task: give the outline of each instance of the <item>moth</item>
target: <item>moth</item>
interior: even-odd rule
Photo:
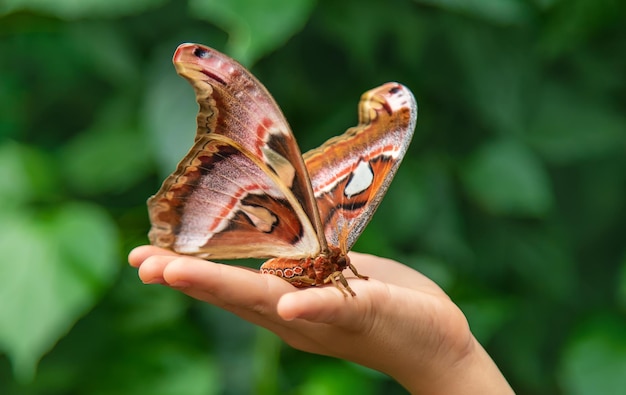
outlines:
[[[333,283],[345,294],[355,295],[341,272],[348,267],[358,278],[364,278],[351,263],[347,254],[368,223],[382,199],[409,145],[416,124],[417,104],[411,92],[404,85],[390,82],[362,94],[358,108],[358,125],[303,155],[281,110],[265,87],[243,66],[216,50],[197,44],[181,44],[172,58],[177,72],[193,85],[199,107],[195,140],[191,149],[148,202],[151,227],[149,238],[152,244],[184,254],[210,259],[269,258],[260,268],[261,272],[280,276],[298,288]]]

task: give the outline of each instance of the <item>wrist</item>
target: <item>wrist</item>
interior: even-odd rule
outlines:
[[[449,362],[448,366],[443,368],[434,368],[430,379],[418,374],[414,375],[416,380],[409,379],[401,383],[414,395],[435,395],[442,394],[453,395],[457,394],[470,395],[499,395],[514,394],[513,390],[494,362],[477,340],[472,336],[466,352]]]

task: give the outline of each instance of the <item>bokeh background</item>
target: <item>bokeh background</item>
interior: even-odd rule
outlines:
[[[148,223],[145,202],[192,144],[196,107],[191,87],[175,74],[170,58],[180,42],[200,42],[226,52],[251,68],[279,102],[304,151],[355,124],[357,100],[362,92],[389,80],[400,81],[412,89],[421,107],[416,136],[386,199],[354,249],[396,259],[427,274],[443,287],[465,312],[474,331],[519,394],[625,394],[626,388],[626,2],[606,0],[187,0],[1,0],[0,7],[0,394],[401,394],[406,392],[385,375],[342,361],[292,350],[269,332],[161,286],[143,286],[125,260],[130,248],[147,242]]]

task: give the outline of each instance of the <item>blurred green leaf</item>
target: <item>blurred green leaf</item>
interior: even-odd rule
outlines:
[[[395,211],[395,220],[386,225],[394,230],[385,228],[380,232],[391,234],[393,241],[398,241],[397,246],[413,253],[428,254],[447,262],[455,262],[466,261],[472,254],[462,230],[461,213],[454,192],[453,180],[444,158],[437,155],[429,155],[425,153],[419,160],[412,158],[406,158],[402,165],[405,169],[400,171],[400,180],[406,177],[414,184],[410,187],[393,187],[391,208]],[[404,203],[393,204],[393,195],[404,195]],[[408,194],[404,194],[403,188],[408,188]],[[406,208],[407,205],[415,205],[411,208]],[[408,210],[406,214],[402,214],[404,210]],[[400,225],[395,230],[396,224]],[[382,217],[386,216],[385,212]]]
[[[415,254],[417,255],[410,255],[398,258],[400,262],[415,269],[433,281],[444,290],[451,290],[455,282],[455,277],[453,271],[448,263],[433,256]]]
[[[124,190],[151,171],[151,151],[144,135],[138,128],[133,102],[123,97],[114,98],[101,109],[97,119],[93,123],[91,128],[79,134],[61,150],[61,161],[66,177],[66,182],[79,192],[91,195],[108,192],[119,192]]]
[[[619,305],[622,310],[622,312],[626,312],[626,255],[625,253],[622,259],[621,265],[617,279],[618,281],[616,294],[616,298]]]
[[[108,82],[124,91],[124,96],[131,97],[136,87],[133,83],[140,80],[141,70],[141,54],[136,51],[126,39],[122,31],[102,22],[89,21],[71,25],[67,32],[68,40],[74,53],[72,57],[80,59],[89,66],[100,76]]]
[[[43,12],[62,18],[73,19],[92,16],[108,17],[119,16],[138,13],[157,6],[165,2],[167,0],[137,0],[133,1],[117,0],[57,0],[53,1],[43,0],[4,0],[0,5],[0,14],[14,12],[20,10],[29,10]]]
[[[529,106],[536,98],[540,70],[537,64],[537,58],[529,55],[528,45],[525,37],[512,36],[509,45],[503,46],[500,37],[492,30],[484,28],[469,28],[463,36],[451,31],[451,47],[455,52],[455,60],[459,65],[463,78],[460,83],[468,88],[458,92],[465,97],[465,105],[476,111],[476,117],[482,119],[489,132],[498,135],[520,135],[527,130]]]
[[[111,295],[111,299],[122,308],[116,310],[115,321],[111,323],[119,330],[127,334],[142,336],[147,333],[152,333],[170,327],[176,327],[185,317],[193,300],[186,295],[173,291],[169,288],[152,285],[138,285],[138,276],[135,268],[127,268],[116,285],[118,292]]]
[[[517,0],[415,0],[416,2],[439,7],[445,10],[455,12],[480,18],[493,23],[502,24],[520,24],[528,22],[532,15],[528,6],[525,2]]]
[[[3,253],[3,258],[0,262],[0,297],[5,303],[0,304],[0,347],[11,359],[15,374],[21,380],[32,379],[38,361],[71,327],[78,318],[94,305],[104,288],[110,284],[117,269],[115,228],[107,214],[97,206],[79,203],[70,203],[38,214],[18,211],[0,212],[0,216],[3,226],[0,230],[0,249]]]
[[[392,63],[395,57],[408,60],[410,64],[414,64],[419,57],[423,46],[427,44],[424,30],[424,16],[416,11],[417,7],[409,2],[396,2],[392,8],[389,3],[380,1],[344,0],[337,2],[332,2],[320,16],[322,20],[320,27],[334,47],[340,45],[341,55],[349,58],[353,67],[358,68],[360,76],[372,75],[376,78],[397,78],[397,76],[386,77],[381,73],[386,69],[385,64]],[[332,59],[325,59],[327,64],[334,63]],[[371,82],[380,83],[386,82],[383,80],[374,80]],[[382,55],[385,62],[379,62]],[[395,22],[389,24],[390,19]]]
[[[4,103],[0,107],[0,139],[8,138],[17,136],[22,130],[27,122],[27,116],[26,112],[22,110],[26,104],[26,93],[18,80],[17,73],[8,67],[2,67],[0,62],[0,72],[2,72],[2,80],[0,83],[0,103]],[[0,50],[4,50],[1,46]]]
[[[0,145],[0,197],[4,210],[14,206],[20,206],[38,199],[49,198],[54,195],[54,191],[59,178],[54,164],[49,157],[39,150],[13,141],[7,141]]]
[[[611,104],[596,101],[591,97],[587,97],[561,84],[546,83],[537,98],[536,113],[532,120],[528,133],[529,140],[548,160],[563,164],[607,155],[623,153],[626,148],[626,117]]]
[[[553,12],[549,15],[550,19],[542,38],[541,46],[554,57],[563,52],[569,51],[588,40],[594,35],[599,34],[607,27],[618,21],[623,21],[625,6],[623,2],[611,0],[572,0],[558,2]]]
[[[13,142],[6,142],[0,145],[0,196],[4,205],[9,206],[13,206],[31,198],[35,193],[33,186],[29,179],[26,168],[24,154],[22,147],[18,144]]]
[[[531,2],[541,9],[543,10],[547,10],[551,8],[557,4],[561,2],[561,0],[531,0]]]
[[[512,141],[500,141],[487,144],[474,153],[461,173],[463,182],[469,195],[473,197],[478,203],[495,214],[515,215],[542,216],[552,207],[553,199],[549,178],[537,157],[523,145]]]
[[[225,30],[229,35],[228,47],[230,55],[243,64],[250,65],[259,58],[283,44],[296,32],[303,28],[315,4],[314,0],[231,0],[227,1],[215,0],[190,0],[189,5],[191,10],[197,17],[206,19]]]
[[[149,139],[143,144],[153,150],[159,167],[160,173],[163,178],[171,173],[185,154],[192,147],[196,131],[196,118],[198,107],[192,87],[182,78],[178,76],[169,59],[172,55],[170,47],[158,49],[154,58],[148,67],[147,73],[151,82],[146,89],[141,110],[141,124]]]
[[[100,373],[108,377],[112,377],[116,380],[104,380],[89,386],[89,393],[96,395],[114,395],[118,394],[139,395],[145,394],[158,395],[206,395],[219,394],[221,385],[217,367],[204,349],[192,349],[189,345],[184,345],[179,341],[168,341],[168,339],[160,339],[159,343],[151,344],[128,345],[128,349],[119,351],[117,363],[107,366],[110,370]]]
[[[623,394],[626,387],[626,339],[624,335],[626,331],[626,319],[622,316],[605,316],[595,319],[584,328],[566,347],[562,356],[561,367],[559,377],[559,381],[566,395],[594,395],[598,394],[615,395]]]
[[[366,395],[375,393],[376,388],[370,384],[369,380],[366,380],[364,376],[360,374],[356,368],[350,364],[341,361],[333,360],[329,360],[323,364],[319,364],[313,367],[304,375],[302,383],[296,392],[300,395],[332,395],[355,394],[361,394]]]
[[[565,303],[576,294],[577,278],[574,269],[576,265],[576,259],[569,245],[562,240],[557,230],[549,229],[535,229],[531,232],[521,226],[512,228],[502,227],[495,230],[500,233],[499,237],[492,234],[486,242],[499,246],[490,246],[492,251],[498,251],[500,257],[507,257],[500,262],[515,274],[518,281],[535,298]]]
[[[492,338],[494,334],[502,330],[504,324],[510,321],[515,315],[516,306],[513,300],[508,299],[503,295],[488,295],[488,297],[467,299],[460,303],[459,306],[467,318],[473,334],[481,344],[487,344]]]
[[[255,380],[254,392],[258,394],[271,394],[280,393],[279,389],[280,373],[279,375],[280,365],[280,351],[283,343],[281,339],[275,334],[264,328],[257,328],[256,335],[255,349],[253,355]]]

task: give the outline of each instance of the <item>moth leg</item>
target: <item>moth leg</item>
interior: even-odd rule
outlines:
[[[348,266],[355,276],[361,279],[362,279],[366,280],[370,278],[368,276],[359,274],[356,268],[352,263],[348,263]]]
[[[299,286],[311,286],[315,284],[315,280],[307,276],[295,276],[293,277],[282,277],[282,278],[290,283],[295,283],[292,285]]]
[[[351,288],[343,275],[341,271],[336,271],[327,277],[324,281],[325,285],[326,284],[331,281],[333,285],[342,292],[345,298],[348,294],[354,297],[356,294]]]

